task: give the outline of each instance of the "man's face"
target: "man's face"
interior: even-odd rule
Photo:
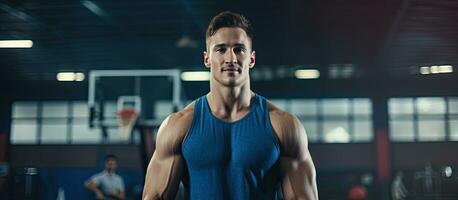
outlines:
[[[255,52],[252,51],[251,40],[243,29],[239,28],[231,28],[225,27],[217,30],[215,34],[208,39],[207,46],[207,52],[204,53],[204,62],[207,67],[210,68],[212,81],[216,81],[219,84],[229,87],[240,86],[249,81],[249,69],[253,67],[255,63]]]
[[[114,172],[116,170],[117,166],[117,161],[114,159],[109,159],[105,161],[105,168],[107,171]]]

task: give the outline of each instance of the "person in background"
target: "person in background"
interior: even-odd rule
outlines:
[[[398,171],[392,183],[392,199],[395,200],[402,200],[407,198],[408,192],[406,188],[403,183],[403,173],[402,171]]]
[[[85,187],[96,195],[96,199],[111,200],[125,200],[125,188],[123,180],[120,176],[115,173],[117,166],[117,156],[110,154],[105,157],[105,170],[97,174],[93,175],[90,179],[85,182]]]

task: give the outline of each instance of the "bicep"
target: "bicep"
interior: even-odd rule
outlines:
[[[174,197],[178,188],[183,173],[184,165],[183,158],[177,149],[179,144],[178,139],[176,139],[167,127],[167,120],[166,120],[162,126],[166,126],[159,129],[157,140],[156,149],[149,163],[147,170],[143,195],[143,199],[168,199]]]
[[[155,152],[148,166],[145,180],[144,195],[144,199],[153,199],[161,197],[160,199],[167,199],[175,195],[179,185],[181,179],[183,168],[184,163],[182,159],[181,155],[176,155],[172,154],[168,155],[165,155]]]
[[[289,157],[282,157],[280,161],[281,162],[282,176],[282,186],[285,197],[285,199],[317,199],[316,173],[314,165],[311,157],[304,159],[300,159]]]
[[[288,124],[284,130],[282,140],[283,152],[280,160],[283,178],[282,182],[283,190],[286,199],[318,199],[316,180],[316,173],[314,164],[308,148],[308,139],[304,128],[300,122],[296,117],[291,117]]]

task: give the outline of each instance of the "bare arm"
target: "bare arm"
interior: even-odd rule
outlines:
[[[89,180],[85,182],[85,187],[92,192],[96,194],[96,198],[99,199],[104,199],[104,196],[101,190],[98,189],[96,185],[92,180]]]
[[[318,199],[318,194],[316,182],[316,173],[312,158],[308,149],[308,142],[306,133],[304,128],[298,119],[294,116],[290,114],[282,112],[275,115],[271,115],[273,128],[279,137],[282,148],[282,152],[280,160],[280,164],[282,172],[282,186],[285,199],[290,200],[288,199],[314,200]]]
[[[316,174],[314,165],[312,159],[304,159],[304,160],[293,158],[287,158],[281,158],[281,166],[284,172],[282,184],[283,191],[286,199],[302,199],[313,200],[318,199],[318,195],[316,181]]]
[[[154,200],[171,199],[175,198],[184,169],[184,162],[180,151],[182,139],[187,132],[187,127],[190,123],[187,117],[182,114],[178,113],[170,116],[164,121],[159,129],[156,142],[156,149],[150,162],[147,169],[143,194],[143,200]]]

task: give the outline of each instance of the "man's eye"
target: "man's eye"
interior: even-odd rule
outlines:
[[[225,52],[225,48],[218,48],[217,47],[216,52],[223,53]]]
[[[237,53],[244,53],[245,51],[245,49],[241,47],[238,47],[234,49],[234,52]]]

